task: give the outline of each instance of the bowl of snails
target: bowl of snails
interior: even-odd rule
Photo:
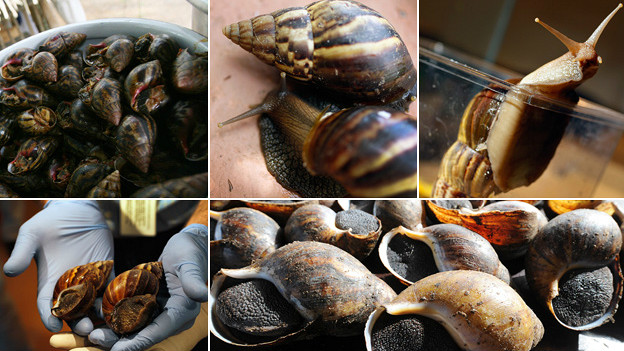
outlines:
[[[208,305],[211,344],[221,350],[234,350],[242,347],[272,350],[332,350],[353,349],[373,351],[423,350],[578,350],[622,348],[621,323],[624,313],[619,307],[624,286],[620,256],[622,252],[622,204],[612,200],[546,200],[536,201],[494,200],[475,202],[460,200],[334,200],[306,202],[253,203],[245,201],[211,202],[211,285]]]
[[[592,195],[624,131],[624,115],[579,96],[574,90],[600,72],[599,66],[618,65],[606,57],[600,58],[600,38],[612,19],[621,16],[618,12],[622,5],[604,14],[604,20],[581,42],[575,42],[540,19],[535,20],[546,29],[542,31],[545,36],[554,35],[553,42],[561,41],[561,56],[536,68],[524,76],[432,41],[422,39],[419,61],[422,100],[420,100],[421,125],[432,132],[423,135],[420,154],[422,186],[430,190],[422,194],[433,197],[571,197]]]
[[[0,51],[2,86],[0,104],[2,111],[2,154],[0,178],[3,197],[205,197],[207,193],[207,42],[205,37],[189,29],[158,21],[129,18],[112,18],[67,25],[34,35]]]
[[[328,149],[338,150],[334,140],[348,140],[344,134],[325,132],[348,130],[346,125],[338,127],[328,121],[342,108],[352,111],[360,105],[373,103],[369,99],[375,95],[382,98],[377,104],[408,98],[410,110],[390,117],[390,121],[406,125],[408,142],[393,150],[406,150],[409,157],[416,155],[416,135],[415,70],[413,59],[416,51],[417,3],[403,0],[390,3],[376,0],[319,2],[301,1],[249,2],[237,1],[215,4],[211,11],[211,44],[219,49],[211,51],[211,118],[211,196],[216,197],[339,197],[348,194],[360,197],[382,196],[370,190],[386,188],[385,196],[415,192],[416,158],[401,163],[411,167],[395,178],[395,172],[378,172],[376,179],[396,179],[397,187],[367,181],[354,182],[349,169],[342,172],[328,171],[327,166],[335,162],[317,155],[329,154]],[[279,52],[276,56],[303,56],[313,55],[315,59],[307,62],[297,60],[293,67],[279,62],[272,64],[260,48],[250,48],[242,37],[250,24],[270,28],[274,22],[277,31],[271,40],[281,41],[280,36],[289,37],[293,53]],[[256,113],[268,106],[269,100],[277,108],[267,112],[269,116],[306,116],[291,125],[307,127],[302,130],[282,132],[283,137],[273,138],[261,116],[226,124],[228,120],[254,107]],[[326,35],[333,38],[328,44],[326,53],[331,54],[330,45],[342,58],[333,61],[322,53],[322,48],[315,54],[307,50],[334,18],[342,18],[344,26]],[[297,29],[289,28],[288,18],[310,24],[310,41],[297,43]],[[346,47],[338,44],[350,41],[353,46],[377,51],[349,59],[344,58]],[[369,115],[380,122],[385,114],[365,109],[366,113],[342,114],[353,120]],[[378,157],[371,153],[352,163],[361,166]],[[380,130],[382,135],[390,129],[380,123],[360,130]],[[387,77],[376,74],[383,71],[378,64],[384,61],[390,62]],[[328,125],[318,124],[312,133],[313,122],[322,112]],[[279,113],[284,106],[296,107],[297,113]],[[277,148],[283,144],[293,145],[295,151],[283,151]],[[376,148],[381,152],[392,151],[391,144]],[[279,130],[284,130],[284,124],[270,117]],[[301,76],[300,68],[312,74],[310,78]],[[373,77],[367,82],[362,81],[367,71]],[[384,43],[376,48],[371,37]],[[286,83],[282,83],[280,72],[286,73]],[[294,8],[280,16],[280,9]],[[275,94],[285,97],[278,104]],[[372,145],[360,139],[352,142]],[[261,43],[264,38],[255,38],[253,42]],[[282,154],[288,157],[272,157]]]

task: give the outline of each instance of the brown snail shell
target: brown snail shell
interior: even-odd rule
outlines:
[[[121,196],[120,171],[116,170],[110,174],[103,179],[87,193],[86,197],[93,198],[120,198]]]
[[[207,183],[208,174],[205,172],[178,178],[170,179],[160,183],[148,185],[132,194],[131,197],[140,198],[148,197],[159,198],[179,198],[183,197],[188,198],[204,198],[208,196],[208,181]]]
[[[84,41],[86,38],[86,34],[81,33],[69,32],[59,32],[52,35],[45,40],[43,44],[39,47],[39,51],[46,51],[51,53],[58,58],[63,57],[68,54]]]
[[[45,83],[57,81],[58,63],[55,56],[48,52],[42,51],[34,55],[31,59],[25,60],[22,70],[23,74],[29,79]]]
[[[543,325],[534,313],[525,303],[515,290],[497,278],[489,274],[476,271],[448,271],[438,273],[422,279],[412,285],[402,292],[391,303],[385,303],[371,314],[366,325],[365,334],[367,349],[372,350],[371,341],[373,329],[377,320],[384,314],[397,315],[413,314],[425,316],[435,320],[444,326],[455,341],[462,349],[483,351],[492,350],[529,350],[536,346],[542,338],[544,331]]]
[[[304,200],[269,200],[271,201],[263,200],[247,200],[241,201],[248,207],[250,207],[260,211],[270,216],[280,222],[285,223],[294,211],[301,207],[312,204],[317,204],[321,202],[318,200],[312,200],[306,199]]]
[[[88,310],[92,306],[96,296],[100,294],[103,290],[113,267],[113,260],[108,261],[98,261],[75,267],[66,271],[58,280],[54,288],[52,314],[57,317],[67,321],[73,320],[86,315]]]
[[[421,226],[424,226],[426,221],[426,213],[423,207],[424,205],[422,200],[414,200],[407,199],[403,200],[376,200],[374,204],[373,214],[381,220],[384,229],[394,228],[401,226],[411,230],[415,230]]]
[[[357,2],[333,0],[316,1],[305,7],[294,7],[259,16],[227,26],[223,30],[224,35],[269,65],[273,65],[293,78],[304,81],[311,81],[338,94],[369,103],[383,104],[400,99],[410,100],[412,90],[416,82],[416,72],[407,48],[391,24],[377,12]],[[353,66],[362,67],[356,70]]]
[[[522,256],[527,250],[530,242],[547,222],[546,216],[534,206],[518,201],[504,201],[492,203],[477,210],[467,209],[452,209],[446,208],[436,201],[426,201],[429,207],[439,221],[461,225],[479,234],[487,239],[497,251],[501,259],[508,259]]]
[[[575,42],[537,19],[536,20],[561,41],[570,50],[562,56],[546,64],[529,74],[509,88],[491,85],[472,99],[464,111],[457,139],[444,156],[432,194],[436,197],[486,197],[531,184],[540,177],[552,159],[568,123],[569,115],[552,111],[552,104],[544,102],[548,106],[536,107],[541,96],[563,102],[573,106],[579,101],[574,89],[595,74],[602,60],[594,50],[598,39],[608,22],[622,6],[620,4],[596,29],[584,44]]]
[[[279,225],[269,216],[257,210],[249,208],[234,208],[223,212],[211,211],[209,217],[218,221],[215,228],[214,236],[210,242],[210,248],[211,256],[219,267],[228,268],[239,268],[244,267],[261,258],[275,251],[279,245],[281,231]]]
[[[56,123],[57,118],[55,112],[51,108],[44,106],[38,106],[38,107],[23,111],[17,114],[16,118],[18,124],[22,130],[31,135],[37,135],[44,134],[51,130]]]
[[[245,268],[237,269],[222,269],[214,278],[209,298],[209,325],[213,334],[227,343],[238,346],[252,346],[269,345],[322,334],[339,336],[356,335],[361,332],[367,317],[377,306],[391,301],[396,295],[388,285],[374,275],[359,261],[344,251],[331,245],[310,241],[291,243],[280,248],[270,255]],[[282,336],[275,336],[260,342],[255,342],[242,339],[244,335],[233,333],[218,316],[216,306],[219,295],[227,281],[233,279],[263,279],[270,282],[276,287],[280,294],[303,318],[302,324],[298,330]]]
[[[132,114],[124,117],[117,129],[115,135],[115,143],[117,151],[127,160],[143,173],[147,173],[149,169],[157,134],[156,127],[156,123],[153,118],[147,115],[138,115]]]
[[[135,66],[127,76],[124,82],[124,89],[127,100],[134,111],[139,113],[151,115],[155,113],[163,107],[169,100],[169,96],[166,90],[164,83],[163,73],[160,61],[155,60]]]
[[[409,270],[417,270],[421,267],[406,267],[408,271],[404,274],[398,272],[388,256],[393,240],[401,237],[405,240],[415,240],[426,244],[432,252],[438,271],[461,270],[474,270],[492,274],[508,284],[510,283],[510,276],[508,270],[500,261],[495,251],[488,241],[477,233],[455,224],[439,224],[427,227],[410,230],[401,226],[397,227],[385,234],[379,246],[379,254],[381,261],[388,270],[404,284],[409,285],[413,283],[409,278]]]
[[[551,220],[547,225],[543,227],[530,245],[525,261],[527,280],[534,293],[548,309],[558,322],[567,328],[575,330],[588,330],[606,323],[615,313],[622,294],[623,282],[621,269],[618,258],[622,245],[622,232],[611,216],[600,211],[588,209],[578,209],[558,216]],[[589,269],[609,266],[613,277],[613,292],[603,314],[590,321],[583,320],[584,324],[572,325],[562,319],[560,313],[553,305],[553,301],[559,296],[562,277],[570,271],[585,268]],[[582,302],[580,306],[585,307]]]
[[[91,80],[80,90],[79,95],[80,99],[94,111],[97,116],[115,125],[119,125],[122,115],[121,97],[123,88],[120,82],[111,78],[104,78],[97,80]]]
[[[323,205],[310,204],[302,207],[293,212],[286,224],[284,231],[286,242],[301,241],[317,241],[327,243],[339,247],[357,258],[361,260],[367,257],[375,247],[380,236],[382,227],[379,219],[363,211],[354,209],[336,213],[331,209]]]
[[[548,200],[547,202],[548,206],[552,211],[558,215],[574,210],[583,208],[592,209],[594,208],[602,202],[602,200],[577,200],[559,199],[557,200]]]
[[[149,323],[152,319],[159,308],[155,298],[159,288],[159,281],[163,274],[162,264],[159,262],[150,262],[152,263],[142,264],[120,274],[107,286],[103,297],[102,306],[102,310],[107,324],[115,333],[125,335],[136,331]]]

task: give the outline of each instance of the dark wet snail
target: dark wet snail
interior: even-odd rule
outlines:
[[[58,280],[54,288],[52,314],[57,317],[67,321],[76,319],[85,316],[93,304],[96,297],[102,293],[113,268],[113,261],[97,261],[72,268],[65,272]]]
[[[157,312],[159,308],[156,298],[159,288],[159,282],[164,273],[161,262],[151,262],[138,265],[132,269],[124,272],[117,276],[106,288],[102,303],[102,311],[104,315],[106,323],[115,333],[125,335],[136,331],[149,323]]]
[[[573,105],[579,101],[574,89],[595,74],[602,60],[594,50],[600,35],[607,24],[620,8],[621,3],[597,28],[585,43],[577,43],[537,19],[536,20],[561,41],[569,50],[566,54],[544,65],[526,76],[504,93],[498,87],[483,90],[473,98],[464,111],[457,140],[444,155],[432,193],[432,197],[487,197],[532,183],[541,176],[554,154],[568,124],[569,116],[533,106],[527,102],[537,94]]]
[[[346,109],[334,113],[324,114],[321,110],[306,102],[297,95],[287,91],[284,84],[281,91],[273,92],[268,95],[262,105],[219,125],[221,126],[262,113],[269,113],[273,122],[284,135],[292,150],[286,151],[265,146],[263,149],[269,170],[281,184],[311,196],[317,197],[319,189],[310,188],[310,184],[301,183],[302,174],[283,174],[278,167],[282,165],[290,165],[297,162],[292,160],[300,157],[307,171],[311,174],[331,177],[343,186],[350,195],[362,197],[378,197],[415,194],[417,186],[417,145],[418,139],[416,118],[390,108],[366,106]],[[273,134],[262,135],[264,143],[269,143],[277,137]],[[284,160],[284,153],[289,160]],[[277,145],[283,147],[283,142]]]
[[[520,201],[503,201],[492,203],[476,210],[465,208],[449,208],[447,203],[439,201],[427,201],[428,206],[440,222],[457,224],[467,228],[479,234],[487,239],[497,251],[502,260],[520,257],[526,253],[530,243],[540,230],[548,221],[545,215],[534,206]]]
[[[381,222],[378,218],[363,211],[355,209],[341,211],[337,213],[328,207],[318,204],[312,204],[301,207],[292,213],[284,229],[284,235],[287,242],[300,241],[317,241],[327,243],[339,247],[359,259],[365,259],[372,251],[376,245],[382,230]]]
[[[228,268],[239,268],[249,265],[255,260],[259,259],[275,251],[281,242],[281,232],[280,227],[272,218],[260,211],[250,208],[234,208],[223,212],[211,211],[210,218],[217,221],[214,232],[211,232],[210,250],[213,260],[219,267]]]
[[[209,298],[209,323],[212,334],[230,344],[240,346],[253,346],[268,345],[312,337],[319,334],[339,336],[357,335],[361,333],[367,317],[376,307],[391,301],[397,295],[388,285],[374,275],[359,261],[341,249],[324,243],[307,241],[291,243],[280,248],[273,253],[247,267],[239,269],[223,269],[214,277]],[[260,313],[256,314],[246,313],[250,308]]]
[[[399,294],[392,302],[383,304],[372,313],[366,325],[365,334],[367,350],[404,350],[396,345],[400,342],[399,338],[431,338],[431,335],[417,335],[415,331],[405,330],[380,329],[376,326],[386,319],[401,316],[416,318],[422,316],[430,318],[440,323],[460,348],[466,350],[492,351],[505,350],[530,350],[540,342],[544,333],[543,325],[532,310],[528,307],[517,292],[498,278],[486,273],[475,271],[446,271],[424,278],[415,283]],[[377,337],[387,341],[382,348],[375,348]],[[432,336],[443,344],[439,335]],[[397,336],[384,336],[388,331]]]
[[[555,217],[541,230],[530,245],[525,261],[527,281],[533,292],[559,323],[567,328],[575,330],[588,330],[599,326],[610,320],[615,313],[624,287],[619,258],[619,254],[622,247],[622,232],[613,218],[607,214],[600,211],[589,209],[578,209]]]
[[[268,64],[273,65],[293,78],[303,81],[310,81],[352,100],[376,104],[386,104],[396,100],[402,100],[409,104],[413,99],[416,80],[416,72],[406,46],[390,23],[377,12],[357,2],[337,0],[322,0],[303,7],[294,7],[259,16],[227,26],[223,30],[224,35]]]
[[[473,270],[492,274],[508,284],[510,283],[510,276],[508,270],[500,261],[494,249],[487,240],[475,232],[455,224],[439,224],[412,230],[399,226],[385,234],[379,246],[379,255],[382,262],[387,269],[404,284],[409,285],[423,277],[438,272],[453,270]],[[424,262],[428,253],[432,254],[433,262]],[[425,246],[428,252],[424,253],[419,244]],[[435,268],[431,267],[435,263]]]

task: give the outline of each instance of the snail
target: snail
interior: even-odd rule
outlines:
[[[459,270],[474,270],[492,274],[508,284],[510,283],[510,276],[508,270],[500,261],[495,251],[488,241],[477,233],[455,224],[439,224],[423,228],[421,227],[411,230],[401,226],[397,227],[385,234],[379,246],[379,254],[381,261],[388,270],[404,284],[409,285],[421,277],[440,271]],[[428,251],[432,253],[437,271],[426,267],[432,263],[423,262],[424,252],[420,253],[420,248],[413,246],[419,242],[426,245]]]
[[[88,192],[86,196],[93,198],[120,198],[121,196],[120,172],[116,170],[110,174],[103,179]]]
[[[383,227],[388,229],[402,226],[411,230],[415,230],[420,226],[425,225],[426,217],[426,213],[423,208],[423,202],[420,200],[412,200],[407,199],[403,200],[376,200],[374,204],[373,214],[381,220]]]
[[[302,207],[294,211],[288,220],[284,229],[284,235],[287,242],[300,241],[317,241],[327,243],[338,247],[346,251],[355,257],[361,260],[367,257],[375,247],[380,236],[382,228],[380,219],[361,210],[353,209],[347,210],[336,213],[328,207],[318,204],[310,204]]]
[[[375,326],[381,320],[399,315],[424,316],[439,322],[448,332],[459,346],[465,350],[529,350],[536,346],[543,337],[544,329],[542,324],[535,314],[525,303],[516,291],[499,279],[489,274],[476,271],[448,271],[438,273],[422,279],[412,285],[399,294],[392,302],[383,304],[370,315],[365,328],[365,335],[367,350],[372,351],[375,338],[379,337],[379,333]],[[416,337],[406,330],[402,335]],[[392,345],[387,345],[386,349],[393,350]]]
[[[96,297],[101,294],[113,268],[113,260],[107,261],[98,261],[75,267],[68,270],[60,276],[54,288],[52,301],[53,305],[51,312],[54,316],[67,321],[75,320],[86,315],[88,311],[91,307]]]
[[[288,199],[280,200],[254,200],[246,199],[242,201],[245,206],[255,209],[264,213],[275,219],[278,223],[285,224],[288,219],[294,211],[301,207],[312,204],[324,204],[329,207],[333,204],[332,200],[325,201],[323,200],[313,200],[309,199],[295,200]]]
[[[602,60],[594,49],[605,26],[623,5],[619,4],[584,43],[577,43],[539,20],[535,20],[559,39],[569,50],[566,54],[540,67],[509,88],[490,87],[477,94],[470,102],[464,111],[457,140],[444,155],[432,193],[432,197],[487,197],[532,183],[541,176],[554,154],[568,124],[569,116],[538,107],[532,101],[538,99],[540,95],[572,105],[576,104],[579,98],[573,90],[595,74]]]
[[[287,91],[284,77],[281,90],[269,93],[262,105],[220,124],[222,126],[261,113],[268,113],[295,151],[274,150],[265,146],[276,137],[263,131],[263,150],[267,166],[278,182],[287,187],[293,188],[310,197],[318,197],[317,190],[300,181],[301,174],[283,175],[275,171],[277,166],[293,164],[294,160],[284,159],[284,154],[301,159],[307,171],[313,175],[329,176],[341,184],[348,193],[357,197],[382,197],[415,195],[417,186],[417,145],[418,139],[416,118],[390,108],[367,106],[349,108],[325,115],[322,111],[292,92]]]
[[[269,216],[257,210],[249,208],[235,208],[221,212],[210,210],[210,218],[217,221],[214,231],[211,235],[210,248],[211,255],[218,266],[226,268],[240,268],[251,264],[254,260],[262,258],[276,250],[280,242],[281,230],[279,225]]]
[[[276,67],[291,77],[301,81],[310,81],[350,100],[374,104],[386,104],[396,100],[402,101],[407,104],[414,100],[416,81],[416,72],[407,48],[398,34],[389,22],[377,12],[357,2],[337,0],[324,0],[315,2],[305,7],[292,7],[256,17],[226,26],[223,30],[224,35],[247,51],[252,53],[265,63]]]
[[[622,232],[613,218],[607,214],[600,211],[589,209],[579,209],[556,216],[541,230],[530,245],[525,261],[527,281],[533,292],[560,324],[567,328],[575,330],[588,330],[599,326],[609,321],[616,311],[624,287],[619,259],[619,255],[622,245]],[[579,284],[585,288],[577,288],[575,284]]]
[[[322,334],[337,336],[356,335],[360,333],[369,314],[379,305],[390,302],[397,294],[384,282],[375,276],[359,261],[341,249],[325,243],[307,241],[288,244],[249,266],[239,269],[222,269],[214,278],[209,297],[209,323],[211,332],[220,339],[235,346],[254,346],[269,345],[311,337]],[[271,316],[283,316],[288,318],[281,319],[265,318],[264,310]],[[268,300],[278,300],[268,306],[262,302]],[[246,313],[251,309],[260,313],[256,314]],[[229,289],[235,289],[235,293],[230,293]]]
[[[156,295],[159,289],[159,281],[163,275],[163,268],[161,262],[151,262],[138,265],[131,269],[120,274],[107,286],[103,297],[102,306],[102,312],[105,318],[106,323],[115,333],[125,335],[136,331],[149,323],[152,319],[159,308],[156,299]]]
[[[502,201],[493,203],[476,210],[465,208],[447,208],[445,202],[427,201],[428,206],[431,211],[440,222],[458,224],[475,232],[486,238],[496,250],[502,259],[510,259],[519,257],[525,254],[531,241],[548,221],[545,215],[534,206],[520,201]]]

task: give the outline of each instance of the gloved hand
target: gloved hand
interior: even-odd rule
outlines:
[[[202,303],[200,312],[196,318],[192,327],[180,333],[170,337],[149,348],[147,351],[169,351],[173,350],[180,351],[189,351],[202,339],[208,336],[208,310],[207,303]],[[50,345],[55,348],[73,351],[103,351],[104,349],[93,345],[88,339],[69,332],[54,334],[50,339]]]
[[[106,347],[111,347],[111,351],[132,351],[143,350],[191,327],[199,313],[201,302],[206,302],[208,298],[208,289],[207,285],[208,273],[208,229],[205,225],[197,224],[191,224],[172,237],[165,246],[159,259],[163,265],[167,286],[170,296],[165,303],[163,312],[155,318],[153,322],[137,333],[120,339],[113,331],[108,328],[95,329],[89,336],[89,340],[94,343]]]
[[[51,201],[46,204],[43,210],[38,213],[20,227],[16,243],[10,257],[3,268],[6,275],[12,277],[21,274],[29,265],[33,256],[37,265],[38,275],[38,285],[37,304],[41,319],[46,328],[53,332],[58,332],[62,327],[62,320],[51,314],[53,290],[58,279],[64,272],[73,267],[91,262],[103,260],[112,260],[114,248],[112,235],[105,222],[104,218],[95,201]],[[69,323],[73,331],[81,335],[86,335],[93,330],[93,324],[88,317]],[[113,271],[111,277],[115,276]]]

